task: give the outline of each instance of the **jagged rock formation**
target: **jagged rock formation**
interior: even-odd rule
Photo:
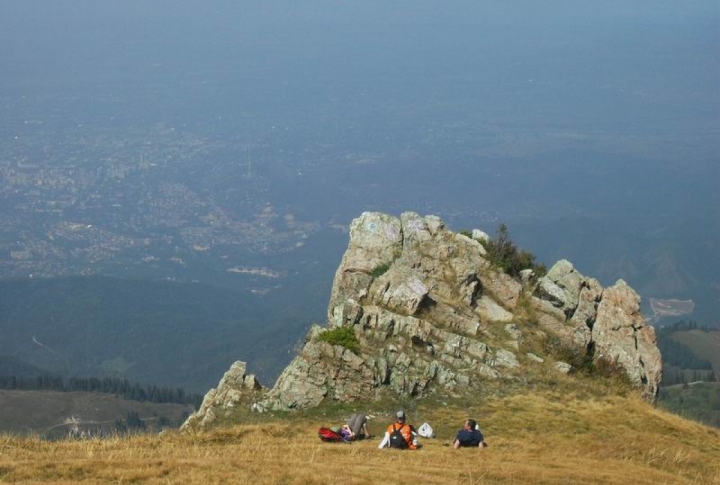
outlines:
[[[477,391],[489,379],[512,379],[524,374],[530,366],[550,365],[558,372],[572,372],[572,366],[555,358],[549,342],[581,350],[589,356],[622,367],[648,400],[655,401],[661,374],[661,361],[653,328],[645,325],[639,310],[639,296],[622,280],[605,290],[595,279],[583,277],[569,261],[558,261],[544,277],[537,279],[527,270],[520,281],[492,268],[486,257],[487,234],[476,229],[470,237],[449,231],[438,217],[404,213],[400,218],[378,213],[364,213],[350,224],[350,243],[335,276],[328,311],[326,327],[313,326],[300,353],[283,372],[272,389],[253,396],[253,408],[259,411],[315,407],[325,400],[346,401],[376,398],[387,392],[418,398],[435,392],[454,395]],[[351,327],[362,349],[357,354],[341,345],[333,345],[318,338],[321,333],[336,327]],[[223,390],[223,384],[208,394],[201,410],[191,420],[202,421],[213,406],[228,407],[222,396],[230,396],[246,387],[235,379],[235,388]]]
[[[226,416],[238,405],[250,403],[262,396],[267,390],[257,380],[254,375],[246,374],[246,363],[238,361],[234,363],[221,379],[217,388],[210,390],[205,396],[199,409],[189,417],[183,425],[183,428],[197,426],[203,427],[213,423],[217,418],[217,412],[223,412]]]

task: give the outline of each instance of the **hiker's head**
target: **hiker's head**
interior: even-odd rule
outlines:
[[[396,418],[398,422],[400,422],[404,423],[406,418],[405,416],[405,412],[401,410],[396,413]]]
[[[471,430],[475,429],[477,425],[476,421],[472,419],[468,419],[465,424],[467,429]]]

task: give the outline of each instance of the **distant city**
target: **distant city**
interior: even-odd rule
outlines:
[[[0,23],[0,278],[42,278],[69,275],[98,275],[220,284],[264,295],[303,271],[328,284],[348,239],[344,232],[351,220],[368,210],[399,214],[405,211],[439,215],[453,230],[479,228],[491,234],[504,222],[515,240],[549,266],[563,257],[607,285],[624,278],[646,300],[693,300],[693,314],[716,322],[720,313],[719,244],[720,115],[717,10],[713,2],[636,2],[607,5],[552,3],[542,10],[531,3],[459,2],[437,8],[412,2],[362,2],[322,6],[309,2],[237,5],[199,11],[193,1],[169,10],[163,2],[133,5],[82,1],[65,10],[46,0],[6,3]]]
[[[42,135],[32,137],[33,147],[23,142],[0,144],[0,193],[5,209],[1,214],[0,239],[0,277],[50,277],[62,275],[115,274],[128,275],[163,266],[181,268],[191,263],[190,258],[199,257],[206,263],[235,272],[252,257],[291,251],[319,229],[319,222],[298,220],[292,213],[278,213],[266,195],[268,181],[260,175],[247,172],[244,146],[234,147],[239,160],[212,160],[212,149],[201,139],[160,126],[151,132],[125,133],[126,139],[89,128],[78,128],[78,140],[62,143]],[[223,168],[222,177],[233,175],[238,183],[226,189],[213,190],[177,180],[184,178],[197,182],[213,170],[213,163],[231,165]],[[227,201],[232,197],[233,210],[229,210]]]

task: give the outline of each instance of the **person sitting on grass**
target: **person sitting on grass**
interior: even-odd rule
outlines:
[[[475,420],[469,419],[465,421],[462,429],[458,431],[457,435],[453,443],[453,448],[457,449],[461,447],[476,447],[483,448],[487,447],[484,437],[479,428]]]
[[[413,426],[405,423],[406,418],[403,410],[397,412],[396,417],[396,423],[389,425],[383,439],[377,448],[385,448],[408,449],[415,450],[420,446],[417,441],[417,434]]]
[[[354,436],[357,440],[371,438],[371,435],[367,428],[368,416],[362,413],[354,413],[350,418],[347,425],[352,431]]]
[[[343,441],[348,442],[353,440],[356,438],[355,434],[348,425],[342,425],[340,429],[340,434],[342,437]]]

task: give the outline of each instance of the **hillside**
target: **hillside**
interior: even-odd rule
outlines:
[[[716,381],[720,373],[720,331],[698,328],[694,323],[679,322],[661,329],[658,334],[660,346],[663,351],[664,381],[659,394],[658,405],[687,418],[696,420],[712,426],[720,427],[720,382]]]
[[[237,483],[303,485],[392,483],[397,485],[438,484],[529,484],[550,485],[581,484],[624,485],[691,484],[720,485],[720,432],[655,408],[636,397],[625,397],[609,392],[605,394],[577,388],[573,379],[560,377],[553,390],[526,392],[503,396],[487,395],[468,401],[422,402],[407,410],[411,423],[431,422],[438,438],[422,440],[423,447],[417,451],[377,450],[378,438],[346,445],[321,443],[316,435],[317,427],[340,423],[354,408],[326,408],[271,417],[255,415],[255,422],[198,432],[172,432],[136,438],[57,442],[3,437],[0,470],[4,483],[46,483],[51,484],[104,483],[182,484]],[[479,419],[490,448],[453,450],[448,444],[467,416]],[[377,435],[387,424],[396,408],[376,403],[362,406],[371,414],[370,431]]]
[[[683,417],[720,428],[720,382],[694,382],[689,384],[669,386],[662,388],[659,401],[659,406]]]
[[[159,404],[119,399],[113,395],[90,392],[18,391],[0,390],[0,429],[7,433],[36,435],[50,438],[66,436],[75,423],[77,430],[95,433],[101,430],[105,433],[114,432],[116,421],[121,421],[130,413],[136,413],[139,418],[146,422],[147,428],[156,428],[160,425],[177,427],[193,409],[189,406],[176,404]]]
[[[29,368],[33,366],[68,377],[75,376],[117,377],[204,392],[241,353],[255,365],[258,373],[269,379],[274,378],[290,358],[288,353],[309,322],[297,316],[303,314],[290,304],[280,305],[273,294],[265,298],[253,296],[245,292],[200,285],[157,281],[142,281],[95,277],[0,281],[0,364],[12,370],[22,364]],[[283,339],[274,338],[282,329]]]
[[[41,369],[22,360],[15,357],[9,357],[0,355],[0,375],[11,375],[23,377],[34,377],[49,373],[45,370]]]
[[[720,376],[720,331],[714,330],[692,329],[694,330],[681,331],[673,333],[672,337],[692,350],[694,354],[703,359],[709,361],[712,365],[715,376]]]

